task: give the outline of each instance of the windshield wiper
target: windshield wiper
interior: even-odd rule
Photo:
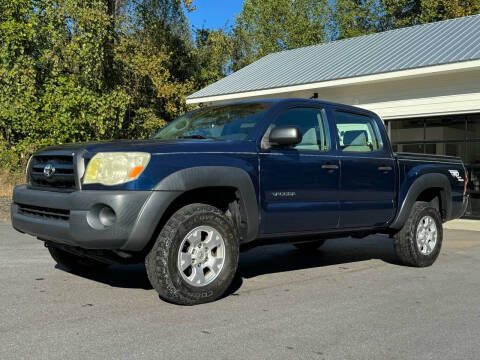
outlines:
[[[178,139],[216,139],[213,137],[209,137],[197,134],[193,135],[189,135],[179,136]]]

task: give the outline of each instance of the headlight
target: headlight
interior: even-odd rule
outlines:
[[[95,155],[88,164],[83,181],[84,184],[88,184],[97,183],[105,185],[116,185],[125,183],[137,179],[149,163],[150,157],[150,153],[134,152],[102,152]]]

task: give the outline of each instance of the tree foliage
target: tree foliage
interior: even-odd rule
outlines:
[[[196,55],[197,63],[195,68],[196,72],[196,80],[195,84],[197,88],[201,88],[219,80],[229,74],[231,62],[234,46],[234,42],[232,37],[228,30],[222,28],[218,30],[203,29],[196,30]]]
[[[329,20],[328,15],[328,0],[245,0],[241,12],[237,17],[234,29],[235,49],[233,56],[233,69],[236,70],[270,53],[319,43],[327,40],[326,27]]]
[[[480,13],[480,0],[337,0],[333,2],[332,21],[334,38],[345,38],[362,35],[399,28],[477,14]]]
[[[194,87],[196,73],[193,67],[197,62],[193,43],[184,10],[193,11],[192,0],[148,0],[142,1],[108,0],[0,0],[0,139],[1,167],[16,167],[40,146],[57,143],[131,137],[145,137],[187,109],[184,98]]]
[[[332,6],[332,15],[331,30],[333,39],[341,39],[374,33],[385,30],[385,16],[384,18],[382,3],[376,0],[336,0]]]
[[[0,168],[16,169],[24,166],[30,154],[43,145],[79,141],[146,137],[178,115],[189,109],[184,101],[187,94],[208,85],[270,53],[345,38],[413,25],[480,13],[480,0],[245,0],[233,27],[214,30],[204,28],[193,31],[184,13],[195,10],[196,3],[191,0],[0,0]]]
[[[385,11],[385,16],[389,23],[389,28],[395,28],[433,22],[476,14],[480,13],[480,0],[382,0]]]

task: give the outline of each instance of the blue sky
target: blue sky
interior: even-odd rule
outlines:
[[[203,27],[213,29],[217,29],[223,26],[228,22],[229,26],[233,25],[234,15],[237,14],[241,11],[243,0],[194,0],[193,3],[198,8],[193,12],[187,14],[187,16],[194,27],[199,28]]]

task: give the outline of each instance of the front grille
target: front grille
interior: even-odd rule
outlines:
[[[29,178],[30,186],[37,188],[49,188],[53,190],[73,190],[76,188],[73,155],[39,155],[34,155],[29,170]],[[53,168],[52,174],[48,177],[45,173],[45,169],[47,166],[51,169]]]
[[[42,207],[17,203],[18,208],[18,212],[23,215],[43,218],[47,218],[68,221],[70,216],[70,211],[65,209],[58,209]]]

